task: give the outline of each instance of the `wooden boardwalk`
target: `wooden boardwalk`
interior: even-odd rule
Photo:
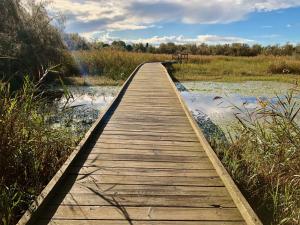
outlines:
[[[19,224],[90,225],[215,225],[220,224],[225,225],[260,224],[258,219],[213,154],[197,130],[163,66],[159,63],[149,63],[142,66],[127,82],[117,98],[108,111],[97,123],[97,133],[90,132],[88,136],[94,135],[93,139],[86,138],[46,188],[37,201],[38,209],[35,213],[28,213],[20,220]]]

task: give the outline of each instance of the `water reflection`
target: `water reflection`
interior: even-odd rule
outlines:
[[[112,101],[114,97],[117,93],[120,87],[116,86],[68,86],[67,88],[71,93],[73,97],[68,103],[68,107],[78,107],[91,108],[95,110],[100,111],[107,107],[108,104]],[[60,100],[60,105],[64,105],[66,103],[66,99],[65,97]]]
[[[75,131],[81,134],[86,132],[86,131],[94,122],[98,118],[100,113],[104,111],[112,101],[117,94],[120,87],[116,86],[67,86],[67,89],[71,97],[67,99],[65,95],[57,102],[59,110],[55,118],[51,118],[52,120],[53,126],[65,126],[72,127],[74,131]]]
[[[285,83],[261,81],[251,81],[240,83],[209,82],[200,82],[196,81],[194,82],[188,82],[176,83],[176,85],[189,108],[200,123],[203,123],[204,120],[208,120],[219,126],[223,129],[228,129],[228,125],[232,124],[236,121],[234,118],[234,114],[237,110],[232,105],[244,108],[250,111],[258,107],[260,100],[273,98],[277,95],[281,96],[285,94],[290,90],[294,88],[294,85]]]

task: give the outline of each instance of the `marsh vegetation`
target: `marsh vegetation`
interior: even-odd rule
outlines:
[[[279,56],[267,56],[245,57],[212,56],[192,56],[190,60],[186,63],[180,64],[175,64],[168,69],[176,79],[180,81],[186,81],[190,80],[205,81],[235,82],[246,81],[276,81],[294,83],[298,83],[300,80],[300,61],[297,57]]]
[[[36,94],[36,88],[27,76],[25,80],[22,88],[12,93],[8,84],[0,84],[0,163],[1,167],[0,176],[0,215],[1,223],[5,225],[10,224],[15,224],[24,211],[49,181],[59,168],[64,162],[75,145],[81,137],[75,130],[71,129],[65,124],[58,127],[53,127],[50,119],[60,113],[56,108],[49,104],[47,100]]]
[[[216,139],[213,143],[215,149],[225,166],[259,215],[265,224],[299,224],[300,220],[300,168],[299,164],[300,158],[300,127],[296,120],[299,115],[300,107],[298,97],[292,93],[270,100],[264,100],[260,102],[260,106],[251,112],[242,108],[237,108],[236,118],[238,122],[233,135],[230,138],[228,143],[221,143]]]
[[[64,78],[66,82],[70,84],[85,85],[119,85],[123,83],[137,66],[142,63],[146,62],[157,61],[164,61],[169,59],[171,57],[168,55],[160,54],[138,53],[123,51],[108,48],[106,49],[95,50],[85,51],[73,51],[72,55],[76,63],[73,67],[77,68],[81,76],[78,76],[78,74],[74,74],[74,76],[69,76]]]
[[[230,83],[189,81],[179,85],[182,95],[202,130],[227,169],[246,197],[265,224],[288,224],[295,225],[300,222],[300,169],[299,164],[300,156],[299,152],[300,136],[300,104],[297,86],[285,83],[260,81],[236,83]]]

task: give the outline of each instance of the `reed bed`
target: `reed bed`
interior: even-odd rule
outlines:
[[[80,75],[84,76],[88,75],[93,77],[91,80],[98,84],[101,84],[101,82],[115,84],[115,81],[124,81],[138,65],[144,62],[159,61],[163,61],[171,58],[170,56],[162,54],[139,53],[129,52],[111,49],[103,49],[99,50],[79,51],[71,52],[76,62],[76,66]],[[80,82],[80,80],[72,78],[67,78],[69,82],[73,82],[75,84],[84,84],[84,82]],[[102,77],[98,79],[96,77]]]
[[[229,82],[252,81],[277,81],[293,83],[298,83],[300,80],[300,62],[299,58],[290,56],[267,56],[245,57],[219,56],[208,56],[190,55],[188,61],[183,63],[173,64],[173,66],[168,68],[174,78],[181,81],[220,81]],[[141,53],[121,51],[109,48],[108,49],[77,51],[72,52],[75,64],[67,66],[68,68],[76,68],[77,71],[76,76],[66,78],[65,82],[70,84],[87,85],[118,85],[124,81],[134,69],[138,65],[143,62],[152,61],[167,61],[172,59],[171,55],[163,54]],[[86,82],[86,75],[91,77],[90,81]],[[76,71],[73,69],[69,69],[69,71]]]
[[[260,107],[251,112],[244,108],[235,107],[238,111],[236,117],[239,123],[234,130],[234,134],[231,134],[229,142],[223,142],[219,139],[213,140],[213,146],[225,166],[246,197],[265,224],[269,224],[276,225],[280,224],[295,225],[300,224],[300,136],[299,116],[300,106],[299,96],[294,93],[290,93],[283,97],[276,97],[276,99],[260,101]]]
[[[294,57],[256,56],[258,57],[240,57],[218,56],[191,56],[189,61],[186,63],[178,64],[174,64],[171,73],[177,80],[184,81],[194,80],[203,81],[220,81],[229,82],[252,81],[277,81],[294,83],[298,83],[300,80],[300,60]]]
[[[36,94],[37,90],[27,77],[24,82],[23,88],[13,93],[12,93],[8,84],[0,82],[0,163],[1,167],[0,174],[0,224],[5,225],[15,224],[20,217],[39,193],[61,166],[80,137],[73,135],[73,132],[63,126],[54,129],[48,121],[52,114],[56,114],[56,111],[52,111],[45,100]]]

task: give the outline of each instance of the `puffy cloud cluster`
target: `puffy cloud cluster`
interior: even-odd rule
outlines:
[[[141,39],[131,40],[131,42],[138,43],[149,43],[153,45],[160,45],[158,44],[163,43],[172,42],[178,44],[199,44],[203,43],[210,44],[214,44],[235,43],[252,43],[253,41],[254,40],[245,39],[237,37],[218,36],[216,35],[199,35],[195,38],[187,38],[181,35],[179,36],[161,36],[163,37],[156,36],[149,38]]]
[[[250,44],[254,43],[254,40],[246,39],[238,37],[219,36],[215,35],[199,35],[195,38],[190,38],[182,36],[184,35],[181,35],[177,36],[154,36],[149,38],[129,39],[125,39],[123,38],[121,39],[127,43],[148,43],[152,45],[157,46],[162,43],[165,43],[172,42],[176,44],[199,44],[204,43],[209,44],[213,44],[236,43],[246,43]],[[106,42],[104,43],[110,43],[115,40],[120,40],[120,38],[118,37],[113,36],[109,33],[103,32],[91,32],[93,33],[88,33],[84,34],[85,37],[89,39],[93,39],[93,35],[98,41]]]
[[[160,27],[160,24],[167,22],[189,24],[224,24],[245,19],[249,13],[255,12],[270,11],[300,6],[300,0],[125,0],[51,0],[52,4],[49,7],[50,12],[61,12],[66,16],[67,22],[66,27],[68,32],[77,32],[90,39],[99,39],[106,42],[110,42],[119,38],[110,36],[110,32],[124,30],[137,30],[146,29],[152,27]],[[183,36],[155,36],[150,38],[131,40],[124,40],[130,42],[138,42],[149,43],[157,45],[163,42],[174,42],[178,44],[191,43],[206,43],[210,44],[239,42],[242,43],[250,43],[254,41],[237,37],[228,37],[212,35],[201,35],[194,38],[187,38]],[[270,28],[272,27],[266,26],[262,28]]]
[[[249,13],[257,11],[269,11],[292,7],[300,6],[300,0],[208,0],[125,0],[70,0],[52,0],[51,10],[64,12],[68,20],[67,28],[71,31],[86,32],[91,32],[97,30],[104,30],[108,31],[119,30],[129,30],[144,29],[154,25],[160,22],[178,22],[190,24],[204,24],[227,23],[244,19]]]

